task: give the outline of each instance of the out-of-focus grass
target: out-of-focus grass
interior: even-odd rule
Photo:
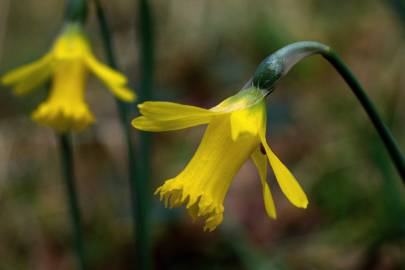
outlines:
[[[270,180],[279,215],[276,221],[269,220],[264,213],[259,179],[252,164],[247,163],[235,179],[226,201],[225,220],[218,231],[210,234],[203,233],[200,225],[191,223],[184,210],[167,210],[155,200],[153,212],[153,233],[155,265],[157,269],[297,269],[397,269],[404,266],[405,242],[404,189],[374,130],[348,88],[328,64],[318,56],[298,64],[269,98],[269,138],[274,149],[295,173],[309,196],[310,204],[307,210],[296,209],[287,202],[271,176]],[[404,33],[405,26],[387,1],[305,1],[265,0],[201,1],[177,0],[173,1],[153,1],[156,24],[157,56],[156,92],[159,99],[210,107],[238,90],[251,75],[260,61],[275,49],[297,40],[318,40],[335,48],[352,68],[389,123],[403,150],[405,146],[405,115],[403,109],[405,85],[402,66],[405,60]],[[8,89],[0,88],[0,269],[72,269],[74,261],[70,250],[71,240],[54,139],[50,130],[38,126],[30,121],[28,115],[46,95],[40,89],[23,99],[14,98]],[[87,97],[97,118],[96,126],[75,136],[79,188],[85,220],[85,231],[92,269],[128,269],[132,263],[130,214],[124,162],[125,151],[113,100],[101,84],[90,78]],[[21,2],[10,1],[5,37],[1,45],[0,72],[30,61],[44,53],[61,25],[63,2],[25,0]],[[154,136],[152,185],[156,187],[179,172],[191,157],[201,137],[203,126],[184,131],[159,133]],[[113,25],[113,35],[120,64],[136,85],[139,66],[134,22],[135,2],[121,0],[105,3]],[[102,55],[94,14],[90,13],[88,30],[97,54]]]

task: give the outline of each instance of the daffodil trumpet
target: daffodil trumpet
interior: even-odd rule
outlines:
[[[82,28],[81,24],[69,22],[55,41],[50,51],[38,60],[9,72],[1,78],[1,82],[5,85],[13,86],[13,90],[16,95],[23,95],[28,93],[36,88],[50,79],[52,80],[51,88],[47,100],[40,104],[32,114],[32,118],[39,123],[54,128],[57,132],[76,131],[83,130],[94,122],[95,118],[89,109],[85,97],[86,80],[90,71],[100,78],[116,97],[129,103],[135,99],[135,94],[127,86],[127,80],[124,75],[110,68],[97,60],[93,54],[88,40]]]
[[[191,160],[180,174],[173,178],[168,180],[155,191],[165,203],[166,207],[178,207],[184,204],[193,221],[201,217],[205,222],[204,229],[212,232],[222,221],[224,209],[223,203],[227,192],[234,177],[241,167],[248,159],[252,160],[258,170],[263,190],[263,197],[265,209],[269,217],[276,218],[276,210],[271,191],[267,182],[267,160],[271,166],[282,191],[292,204],[301,208],[307,208],[308,199],[300,185],[293,175],[274,153],[268,144],[266,138],[266,109],[265,98],[269,92],[252,86],[228,98],[212,108],[208,109],[168,102],[145,102],[137,106],[142,114],[132,122],[133,126],[139,130],[156,132],[182,129],[204,124],[208,125],[199,147]]]

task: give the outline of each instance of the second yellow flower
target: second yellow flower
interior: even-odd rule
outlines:
[[[48,99],[44,102],[33,112],[32,116],[35,121],[53,128],[60,132],[64,132],[69,130],[78,131],[85,128],[94,122],[94,116],[90,111],[85,100],[85,89],[88,70],[92,71],[96,75],[101,79],[112,92],[116,96],[121,100],[129,102],[135,100],[135,94],[126,86],[127,80],[125,76],[118,72],[99,62],[92,53],[90,45],[82,28],[79,24],[69,23],[65,28],[61,35],[57,38],[50,52],[35,62],[16,69],[4,75],[1,80],[3,84],[13,86],[15,94],[20,95],[25,94],[47,81],[52,76],[52,85]]]

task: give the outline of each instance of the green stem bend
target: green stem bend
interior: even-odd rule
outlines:
[[[369,117],[385,146],[404,184],[405,184],[405,160],[396,142],[387,126],[384,123],[375,106],[364,90],[361,85],[345,63],[341,59],[336,52],[329,47],[319,42],[308,41],[304,41],[291,44],[284,47],[275,52],[268,57],[260,64],[255,73],[252,80],[252,84],[258,88],[265,89],[272,91],[279,80],[288,73],[288,72],[296,63],[309,56],[316,54],[322,55],[337,71],[347,83]]]

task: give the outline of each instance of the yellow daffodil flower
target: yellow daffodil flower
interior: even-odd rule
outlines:
[[[202,217],[205,221],[204,230],[212,231],[222,222],[224,209],[223,202],[228,189],[235,175],[250,156],[258,170],[263,188],[264,203],[267,214],[272,218],[276,218],[276,211],[271,192],[266,180],[267,174],[267,159],[271,166],[282,191],[292,204],[301,208],[306,208],[308,203],[306,195],[293,175],[272,151],[266,140],[266,116],[265,97],[268,92],[253,87],[241,91],[237,94],[225,100],[215,107],[208,109],[168,102],[144,102],[138,106],[142,115],[133,120],[132,124],[137,129],[156,132],[182,129],[203,124],[208,124],[201,143],[193,157],[183,171],[176,177],[168,180],[156,190],[155,194],[159,194],[161,200],[165,201],[166,207],[177,207],[184,204],[193,220]]]
[[[102,80],[115,96],[124,101],[130,102],[135,99],[134,93],[126,87],[127,81],[125,76],[103,64],[96,59],[92,53],[90,45],[82,28],[79,24],[69,23],[64,30],[55,41],[51,50],[41,58],[35,62],[26,65],[9,72],[2,77],[1,82],[5,85],[13,86],[14,94],[21,95],[28,93],[52,77],[52,86],[47,100],[39,105],[32,115],[33,119],[41,124],[49,126],[60,132],[64,132],[70,130],[78,131],[85,128],[94,122],[94,116],[90,111],[84,97],[85,95],[85,85],[89,69]]]

